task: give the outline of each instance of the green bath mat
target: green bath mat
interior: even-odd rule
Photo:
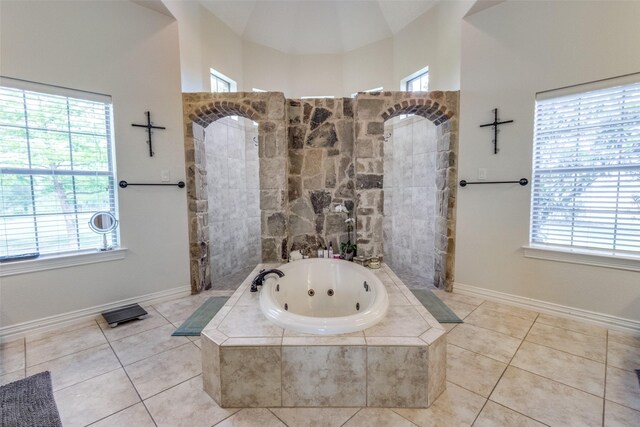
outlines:
[[[211,297],[196,310],[171,336],[199,336],[203,329],[224,305],[230,297]]]
[[[464,323],[457,315],[430,290],[416,289],[412,289],[411,291],[422,304],[436,319],[439,323]]]

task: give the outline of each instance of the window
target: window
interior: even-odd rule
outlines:
[[[96,211],[109,211],[117,217],[112,130],[112,109],[110,97],[16,80],[1,78],[0,83],[0,257],[7,260],[26,254],[62,254],[98,248],[102,246],[102,236],[91,231],[88,224],[90,218]],[[118,233],[114,230],[109,239],[113,247],[118,245]]]
[[[637,255],[640,250],[640,76],[636,76],[605,81],[538,94],[536,101],[530,240],[532,244],[554,245],[561,248],[614,251],[629,251]]]
[[[412,74],[401,81],[401,90],[408,91],[428,91],[429,76],[428,73],[428,66]]]
[[[237,83],[223,74],[211,68],[210,70],[211,86],[211,92],[233,92],[237,91]]]

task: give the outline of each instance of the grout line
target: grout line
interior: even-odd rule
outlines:
[[[508,410],[516,413],[523,416],[524,417],[537,423],[539,423],[545,426],[549,426],[548,424],[544,423],[533,418],[532,417],[520,412],[506,406],[490,399],[487,399],[487,401],[491,400],[491,402]]]
[[[275,413],[271,410],[273,408],[264,408],[266,409],[275,417],[286,426],[289,427],[296,427],[294,426],[289,426],[289,424],[288,424]]]
[[[363,408],[362,407],[360,408],[339,427],[341,427],[345,425],[359,413]]]
[[[87,423],[87,427],[90,426],[94,425],[99,422],[108,418],[114,415],[118,414],[131,408],[136,405],[137,405],[143,402],[137,402],[133,404],[119,410],[113,413],[103,417],[88,424]],[[155,425],[157,426],[153,420],[153,418],[151,418]]]
[[[404,419],[410,423],[414,426],[419,427],[418,424],[415,423],[394,410],[399,408],[390,408],[389,410],[393,413],[399,416]],[[428,410],[433,406],[435,402],[432,402],[431,406],[428,408],[420,408],[416,410]],[[411,408],[407,408],[405,409],[409,409]]]

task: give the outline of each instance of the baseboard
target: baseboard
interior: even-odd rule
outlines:
[[[184,296],[190,295],[191,290],[189,285],[179,287],[140,296],[134,297],[75,311],[8,326],[0,328],[0,339],[7,340],[22,338],[28,334],[45,332],[74,324],[96,319],[102,312],[119,307],[124,305],[136,303],[141,304],[154,304]]]
[[[640,332],[640,321],[622,318],[606,314],[557,304],[535,299],[500,292],[475,286],[454,282],[454,288],[455,292],[497,302],[505,303],[538,312],[588,323],[604,327],[610,329],[638,333]]]

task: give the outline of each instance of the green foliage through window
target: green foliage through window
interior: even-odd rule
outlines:
[[[99,101],[70,96],[67,89],[63,95],[56,94],[56,88],[43,87],[43,93],[10,85],[0,87],[0,256],[7,257],[28,253],[52,254],[93,249],[101,246],[102,237],[89,229],[88,221],[96,211],[108,211],[117,216],[114,185],[113,146],[111,127],[112,114],[110,100]],[[113,231],[111,239],[113,245],[117,245],[117,232]]]

